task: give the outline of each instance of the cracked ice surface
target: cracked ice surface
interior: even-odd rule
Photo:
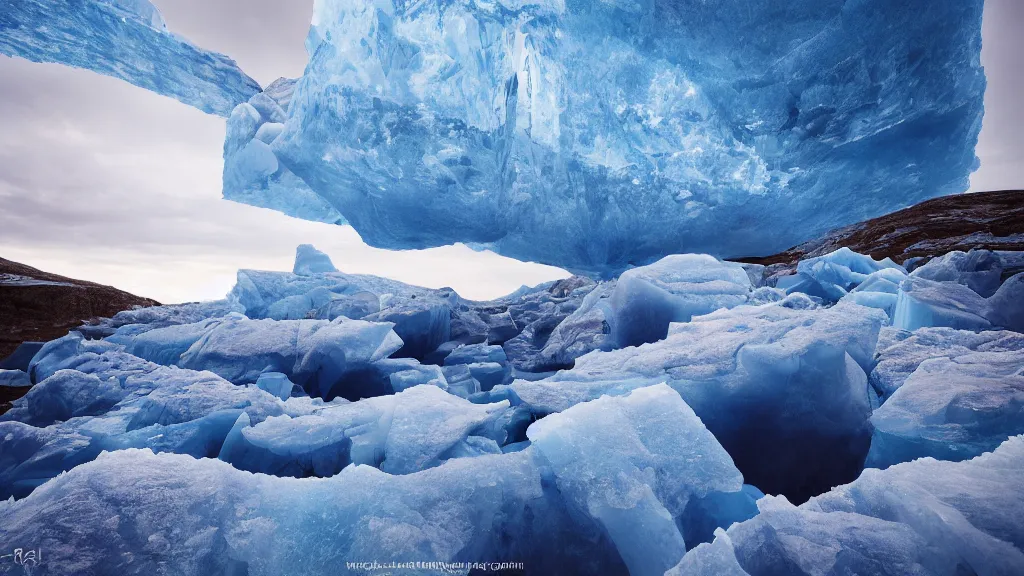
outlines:
[[[683,250],[740,257],[776,252],[832,228],[871,217],[932,197],[966,190],[983,109],[984,77],[980,62],[982,0],[948,1],[730,0],[710,3],[655,1],[645,2],[426,2],[318,0],[307,44],[310,64],[296,86],[284,126],[265,135],[269,145],[252,135],[254,167],[273,180],[286,172],[302,179],[293,196],[283,189],[260,196],[260,205],[296,204],[290,213],[309,212],[311,190],[332,208],[306,218],[334,221],[340,212],[371,245],[402,250],[462,242],[489,247],[502,254],[609,277],[628,267]],[[260,180],[243,176],[244,163],[232,162],[231,182]],[[236,197],[234,184],[224,194]]]
[[[202,50],[181,37],[169,32],[158,10],[147,0],[17,0],[5,2],[0,7],[0,53],[39,62],[53,62],[86,69],[124,80],[132,84],[175,99],[211,114],[228,117],[234,107],[260,91],[260,85],[240,70],[234,61],[220,54]]]

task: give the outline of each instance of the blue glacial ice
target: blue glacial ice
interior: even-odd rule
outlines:
[[[998,253],[986,250],[973,250],[967,253],[955,251],[933,259],[912,271],[911,276],[937,281],[954,282],[965,285],[981,296],[987,298],[993,296],[1002,284],[1003,264],[1002,259]]]
[[[977,331],[1004,328],[1017,331],[1024,331],[1024,272],[1013,276],[1002,283],[991,297],[985,298],[964,284],[953,281],[938,281],[912,275],[901,283],[893,318],[893,326],[907,330],[914,330],[924,327],[946,327]]]
[[[729,456],[675,392],[663,385],[616,398],[604,398],[549,417],[530,430],[535,443],[517,452],[455,459],[411,474],[391,474],[365,465],[347,466],[331,478],[312,480],[253,474],[214,460],[128,449],[105,454],[50,481],[22,500],[0,503],[0,538],[9,543],[46,533],[39,545],[50,551],[46,568],[56,574],[72,571],[147,573],[161,566],[176,573],[226,573],[275,574],[296,571],[306,574],[335,574],[346,561],[512,561],[529,559],[531,569],[544,573],[615,573],[660,574],[683,558],[687,544],[679,527],[707,520],[691,502],[715,498],[752,500]],[[403,433],[432,436],[431,430],[416,426]],[[714,523],[721,527],[750,516],[731,516]],[[68,523],[69,518],[90,518],[96,521]]]
[[[874,432],[866,465],[881,468],[927,456],[943,460],[957,461],[971,458],[994,449],[1009,437],[1024,433],[1024,350],[993,352],[976,352],[929,359],[921,363],[916,369],[871,417]]]
[[[654,342],[666,337],[671,322],[687,322],[694,316],[710,313],[721,308],[731,308],[747,302],[752,290],[750,279],[741,265],[718,260],[708,255],[670,255],[653,264],[628,270],[615,280],[604,283],[589,293],[576,311],[554,329],[540,355],[554,365],[568,365],[576,358],[592,350],[610,350]]]
[[[821,256],[800,261],[795,275],[785,276],[776,279],[775,286],[790,293],[799,292],[818,298],[825,302],[832,303],[837,302],[865,284],[863,291],[895,293],[888,284],[893,283],[898,284],[906,275],[906,270],[888,258],[877,262],[869,256],[856,253],[848,248],[840,248],[834,252]]]
[[[980,332],[964,331],[947,328],[923,328],[913,332],[884,328],[880,336],[873,367],[869,379],[878,394],[884,398],[890,397],[925,360],[940,358],[953,359],[991,354],[997,359],[1002,353],[1024,351],[1024,334],[1007,331],[988,331]]]
[[[312,194],[331,207],[305,218],[330,221],[340,214],[372,245],[388,248],[419,248],[462,242],[488,247],[506,255],[606,277],[682,250],[732,257],[775,253],[823,232],[937,196],[967,190],[983,108],[985,77],[980,63],[982,0],[938,4],[921,0],[898,5],[882,0],[728,1],[711,3],[645,2],[426,2],[324,0],[316,3],[307,45],[309,65],[295,86],[283,128],[268,128],[258,139],[256,109],[239,109],[239,130],[228,135],[226,196],[239,197],[238,183],[257,183],[262,199],[253,202],[295,214],[310,211]],[[287,171],[302,183],[280,180]]]
[[[53,62],[90,70],[124,80],[135,85],[172,98],[211,114],[228,117],[234,107],[260,92],[260,85],[240,70],[234,61],[220,54],[203,50],[169,31],[156,7],[147,0],[87,0],[72,2],[61,0],[18,0],[4,3],[0,10],[0,54],[20,57],[37,62]]]
[[[32,383],[27,373],[21,370],[0,370],[0,387],[17,388],[29,387]]]
[[[579,276],[526,289],[489,302],[467,301],[450,289],[430,289],[338,271],[325,254],[302,245],[292,272],[242,271],[225,301],[127,311],[84,331],[45,344],[22,372],[0,372],[4,379],[35,384],[0,420],[0,499],[0,541],[20,542],[44,533],[39,545],[50,551],[46,572],[148,573],[158,568],[176,573],[335,573],[352,560],[526,561],[528,573],[635,574],[901,573],[957,574],[948,567],[968,566],[978,574],[1019,573],[1022,540],[1011,519],[1019,517],[1024,395],[1024,334],[1015,331],[892,326],[893,309],[874,301],[923,283],[939,295],[971,293],[981,315],[1012,326],[1022,275],[997,285],[988,267],[963,265],[956,255],[930,265],[938,280],[843,250],[797,267],[807,293],[760,285],[764,270],[699,255],[672,256],[602,283]],[[543,353],[571,341],[592,342],[556,359]],[[988,286],[989,298],[971,287]]]
[[[1024,525],[1019,520],[1024,511],[1024,437],[1015,436],[992,452],[966,462],[952,463],[926,458],[883,470],[866,470],[854,483],[836,488],[796,508],[782,497],[768,497],[758,501],[759,515],[718,533],[713,543],[698,546],[665,576],[727,575],[732,576],[851,574],[895,575],[1024,574]]]
[[[294,84],[281,79],[269,86],[266,91],[254,95],[246,102],[238,104],[228,115],[224,148],[223,195],[225,199],[262,208],[273,209],[294,217],[333,224],[346,224],[345,219],[326,201],[315,193],[280,161],[270,147],[283,131]]]
[[[881,311],[845,303],[829,309],[792,309],[781,305],[743,306],[694,318],[691,322],[671,325],[667,338],[655,343],[608,352],[595,351],[576,359],[575,367],[534,383],[519,379],[509,386],[496,387],[487,397],[491,399],[509,398],[520,413],[520,423],[606,395],[617,395],[665,381],[679,393],[732,456],[748,482],[768,493],[785,493],[799,500],[856,477],[868,450],[872,396],[867,379],[880,329],[887,321]]]

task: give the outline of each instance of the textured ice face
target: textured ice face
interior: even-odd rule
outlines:
[[[227,117],[234,107],[260,91],[260,85],[241,71],[233,60],[219,54],[203,50],[168,31],[158,10],[148,0],[89,0],[81,2],[38,0],[6,2],[0,9],[0,53],[39,62],[53,62],[86,69],[118,78],[154,92],[171,97],[208,113]]]
[[[676,251],[707,252],[721,257],[763,254],[784,249],[815,234],[941,194],[964,191],[973,168],[985,83],[979,57],[982,1],[945,2],[727,0],[712,3],[656,1],[428,2],[317,0],[308,41],[310,63],[295,89],[284,129],[262,153],[268,167],[279,164],[304,181],[302,192],[275,191],[278,203],[308,206],[305,185],[345,217],[369,244],[389,248],[419,248],[461,241],[489,246],[502,254],[607,276]]]
[[[492,399],[507,397],[530,415],[543,415],[606,395],[615,396],[665,381],[676,390],[728,451],[748,481],[769,493],[783,493],[799,500],[856,477],[868,449],[870,405],[865,368],[870,366],[884,313],[849,303],[826,309],[793,310],[781,305],[743,306],[698,317],[687,323],[672,324],[666,339],[653,343],[609,352],[592,352],[576,360],[576,367],[537,382],[519,381],[491,392]]]
[[[1019,473],[1024,464],[1024,437],[1015,436],[990,453],[966,462],[950,463],[926,458],[880,471],[867,469],[854,483],[836,488],[797,508],[782,498],[766,498],[759,501],[759,516],[718,533],[714,543],[702,545],[686,556],[667,576],[720,574],[733,576],[851,574],[906,575],[953,575],[967,571],[978,574],[1018,574],[1024,572],[1024,525],[1019,520],[1024,511],[1024,476]]]
[[[875,429],[866,465],[881,468],[927,456],[943,460],[964,460],[992,450],[1008,438],[1024,432],[1024,350],[974,353],[930,359],[922,363],[871,417]]]
[[[687,549],[679,528],[709,513],[686,505],[693,499],[750,499],[729,456],[677,394],[661,385],[621,397],[604,399],[546,418],[531,435],[538,443],[516,453],[454,458],[436,466],[436,450],[471,429],[470,419],[438,419],[439,412],[453,412],[458,399],[443,400],[443,392],[423,390],[373,402],[394,404],[390,430],[358,429],[371,437],[375,432],[423,453],[387,450],[388,458],[414,465],[425,455],[429,469],[394,475],[368,466],[348,466],[329,479],[282,478],[236,470],[222,462],[133,449],[108,453],[51,481],[20,502],[0,502],[0,538],[12,542],[43,534],[39,545],[50,551],[47,568],[55,573],[120,571],[131,574],[151,573],[161,567],[175,573],[334,574],[347,562],[384,558],[397,562],[436,561],[527,561],[541,573],[564,573],[558,567],[575,566],[579,573],[636,574],[660,573],[680,560]],[[310,437],[259,433],[249,428],[249,441],[275,443],[280,456],[295,448],[307,448],[331,435],[310,426]],[[716,527],[747,518],[721,509],[710,513]],[[487,411],[504,407],[463,406],[456,411],[487,418]],[[268,418],[263,425],[272,428],[285,420]]]

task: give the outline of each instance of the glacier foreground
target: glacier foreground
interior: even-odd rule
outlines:
[[[256,133],[255,110],[241,109],[226,142],[225,196],[316,220],[351,223],[368,244],[386,248],[419,248],[461,242],[488,247],[501,254],[605,277],[675,252],[690,251],[732,257],[774,253],[822,232],[940,195],[963,192],[977,163],[974,150],[981,124],[985,78],[980,62],[982,0],[942,2],[728,0],[721,2],[517,2],[425,2],[322,0],[317,2],[307,44],[310,60],[287,109],[287,120]],[[230,158],[252,142],[244,157]]]
[[[175,99],[211,114],[228,116],[233,108],[261,90],[259,84],[242,72],[232,60],[222,55],[203,50],[169,31],[157,8],[147,0],[15,0],[4,2],[0,9],[0,54],[20,57],[37,62],[53,62],[86,69],[124,80],[138,86]]]
[[[291,272],[239,271],[237,285],[223,301],[134,309],[42,345],[25,370],[4,371],[0,383],[31,388],[0,420],[0,541],[44,554],[29,573],[320,574],[737,574],[1018,574],[1024,571],[1024,535],[1017,520],[1024,514],[1024,324],[1024,273],[1018,271],[1020,252],[954,252],[913,269],[844,249],[800,262],[794,275],[781,277],[762,266],[733,264],[705,255],[672,255],[603,283],[576,276],[478,303],[447,289],[430,289],[339,271],[327,255],[303,244]],[[960,313],[991,317],[988,325],[948,326],[948,315],[917,311],[910,315],[925,326],[905,330],[893,304],[918,291],[923,279],[935,294],[959,296]],[[28,573],[8,562],[0,573]]]

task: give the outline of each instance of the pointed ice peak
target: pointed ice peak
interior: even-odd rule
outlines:
[[[305,276],[321,273],[334,272],[338,272],[328,255],[316,249],[313,245],[307,244],[301,244],[297,248],[293,274]]]

